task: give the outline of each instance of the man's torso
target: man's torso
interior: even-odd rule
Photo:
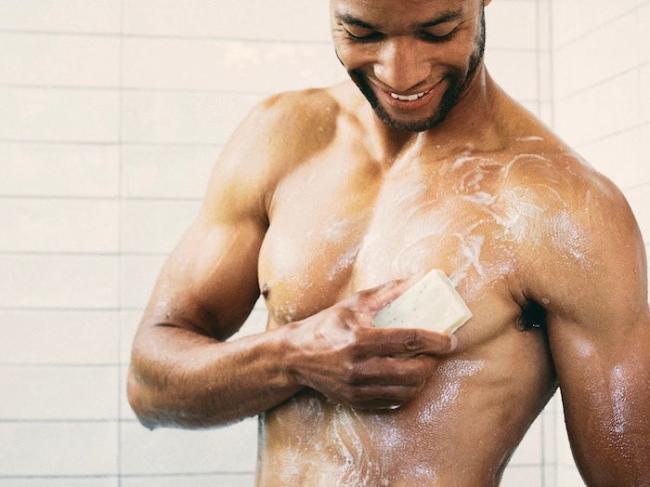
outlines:
[[[522,119],[518,130],[501,129],[473,144],[423,138],[401,151],[393,161],[378,161],[364,143],[364,126],[344,99],[335,94],[337,109],[329,122],[336,125],[328,142],[309,154],[277,183],[270,206],[268,230],[260,252],[259,277],[269,311],[269,329],[305,318],[359,290],[428,269],[439,268],[448,275],[474,315],[457,333],[460,347],[452,355],[440,358],[435,372],[419,396],[400,409],[377,412],[360,411],[331,403],[316,391],[306,390],[262,416],[258,470],[259,485],[340,485],[345,486],[494,485],[517,444],[557,387],[545,331],[543,303],[527,299],[519,283],[527,271],[524,256],[533,245],[566,245],[566,253],[580,259],[580,244],[562,228],[562,215],[569,219],[574,202],[565,193],[582,169],[577,161],[558,152],[559,143],[542,126],[534,124],[519,107],[504,100],[496,115]],[[540,229],[539,222],[551,215],[558,221],[555,237]]]

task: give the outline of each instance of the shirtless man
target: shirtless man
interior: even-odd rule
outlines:
[[[353,80],[333,87],[276,95],[257,106],[234,134],[216,165],[202,209],[163,268],[135,339],[128,385],[129,401],[145,427],[209,428],[260,413],[258,486],[497,486],[512,452],[559,385],[562,391],[567,425],[575,460],[589,486],[648,486],[650,477],[650,331],[644,247],[636,221],[619,189],[589,166],[495,84],[483,64],[485,0],[331,0],[332,28],[337,54]],[[405,278],[436,267],[447,273],[474,315],[456,334],[457,347],[448,336],[429,331],[372,328],[372,316],[411,284]],[[261,291],[270,312],[265,332],[227,342],[247,318]]]

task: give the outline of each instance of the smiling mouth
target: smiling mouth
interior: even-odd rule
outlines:
[[[395,93],[391,92],[388,92],[392,98],[400,101],[407,102],[411,102],[416,101],[421,98],[428,94],[433,88],[430,88],[429,90],[418,93],[417,93],[410,95],[399,95]]]

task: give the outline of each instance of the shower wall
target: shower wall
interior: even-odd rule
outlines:
[[[132,338],[156,276],[164,260],[198,209],[211,167],[228,136],[253,104],[274,92],[333,83],[346,77],[333,53],[327,26],[327,0],[245,0],[191,0],[3,0],[0,4],[0,184],[0,216],[9,230],[0,239],[0,382],[3,398],[0,408],[0,487],[67,486],[111,487],[252,486],[256,446],[256,423],[253,418],[229,427],[204,431],[161,429],[150,432],[138,423],[125,398],[125,380]],[[648,144],[648,91],[647,44],[629,41],[629,22],[648,27],[648,2],[619,9],[608,4],[594,19],[567,5],[575,0],[494,0],[487,10],[488,37],[487,64],[496,81],[626,189],[644,229],[648,229],[648,168],[640,164]],[[558,393],[524,438],[505,473],[504,486],[564,486],[575,473],[564,432]],[[239,335],[263,330],[267,312],[260,300]],[[628,47],[623,60],[610,43]],[[629,46],[636,46],[637,62],[630,61]],[[595,113],[593,99],[606,104]],[[597,45],[587,60],[583,49]],[[623,109],[616,101],[630,96]],[[610,64],[601,65],[604,51]]]

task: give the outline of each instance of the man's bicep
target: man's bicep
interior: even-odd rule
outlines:
[[[550,345],[562,395],[566,425],[574,458],[581,473],[589,485],[639,485],[640,478],[650,482],[650,460],[648,445],[650,438],[650,319],[647,310],[632,322],[620,323],[607,323],[608,330],[585,323],[568,322],[550,317],[548,327]],[[619,483],[612,483],[615,478]]]
[[[143,318],[142,326],[168,325],[185,327],[220,340],[225,340],[239,329],[249,314],[259,296],[257,269],[258,256],[264,232],[255,221],[247,220],[232,222],[214,222],[200,214],[186,231],[160,272]]]
[[[262,132],[265,111],[262,106],[257,106],[240,125],[222,151],[213,169],[199,214],[185,232],[160,272],[141,324],[141,328],[163,324],[184,327],[223,341],[236,332],[246,319],[259,295],[257,266],[260,248],[268,223],[265,204],[269,193],[269,162]]]

